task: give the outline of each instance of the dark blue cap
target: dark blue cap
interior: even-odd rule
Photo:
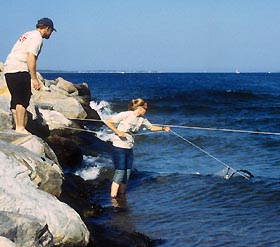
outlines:
[[[54,27],[53,21],[51,19],[47,18],[43,18],[37,21],[39,22],[36,24],[40,24],[44,26],[52,28],[55,32],[56,30]]]

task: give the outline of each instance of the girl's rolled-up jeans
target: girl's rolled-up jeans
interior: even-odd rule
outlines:
[[[118,184],[127,184],[128,181],[130,176],[133,162],[133,149],[128,149],[116,147],[113,147],[113,159],[115,170],[113,181]]]

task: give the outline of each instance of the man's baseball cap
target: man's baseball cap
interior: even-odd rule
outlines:
[[[56,30],[54,27],[53,21],[51,19],[44,17],[46,18],[39,19],[37,24],[40,24],[44,26],[52,28],[55,32]]]

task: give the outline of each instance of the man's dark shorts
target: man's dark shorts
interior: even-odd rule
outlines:
[[[25,108],[27,108],[32,94],[31,91],[31,77],[29,73],[30,72],[18,72],[14,73],[9,73],[5,74],[6,82],[11,95],[11,109],[16,109],[16,105],[21,105]]]

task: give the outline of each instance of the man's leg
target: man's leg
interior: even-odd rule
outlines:
[[[18,133],[25,134],[31,134],[25,128],[26,124],[25,121],[26,109],[21,105],[17,104],[16,107],[15,113],[16,117],[15,124],[16,122],[16,127],[15,131]],[[13,113],[14,115],[14,112]]]

